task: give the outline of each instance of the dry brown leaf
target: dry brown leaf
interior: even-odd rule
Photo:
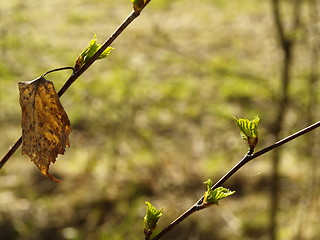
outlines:
[[[57,182],[61,181],[48,173],[50,162],[54,163],[58,154],[64,154],[66,146],[69,146],[69,141],[68,136],[71,131],[70,122],[55,90],[53,83],[42,76],[32,81],[18,83],[20,95],[20,103],[22,110],[22,154],[27,154],[44,175],[45,175]]]

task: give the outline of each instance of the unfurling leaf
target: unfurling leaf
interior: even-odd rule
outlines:
[[[163,209],[159,210],[156,209],[151,203],[147,202],[146,201],[147,207],[147,209],[146,214],[144,218],[144,231],[146,238],[150,239],[149,238],[152,234],[157,225],[157,223],[159,219],[162,215],[163,213]]]
[[[219,200],[229,196],[235,193],[235,192],[223,187],[219,187],[212,190],[213,184],[211,179],[209,179],[205,182],[203,182],[207,185],[207,189],[204,194],[203,206],[207,207],[212,205],[214,204],[219,205]]]
[[[50,162],[54,163],[58,154],[64,154],[66,146],[69,146],[69,141],[68,137],[71,130],[69,119],[61,104],[52,82],[47,80],[42,76],[32,81],[18,83],[20,95],[20,103],[22,111],[22,154],[27,154],[42,173],[57,182],[61,182],[59,180],[48,173]]]
[[[257,115],[253,120],[249,120],[245,118],[240,118],[238,119],[234,117],[234,119],[240,130],[241,137],[248,142],[250,152],[254,152],[253,151],[258,142],[258,126],[260,118]]]
[[[75,70],[77,70],[81,68],[101,47],[101,45],[97,43],[96,33],[94,36],[92,40],[90,41],[89,45],[84,48],[80,54],[76,61],[75,68]],[[107,48],[107,49],[102,52],[102,54],[97,58],[100,59],[107,58],[111,52],[114,48],[110,47]]]

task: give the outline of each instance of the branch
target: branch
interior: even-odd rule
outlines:
[[[10,158],[20,146],[22,142],[22,136],[20,136],[20,137],[10,149],[7,153],[3,158],[0,163],[0,170],[3,166]]]
[[[70,87],[72,83],[94,63],[103,52],[105,50],[111,45],[114,41],[128,26],[132,21],[140,15],[140,12],[132,11],[132,12],[126,19],[115,31],[102,45],[96,53],[78,70],[73,74],[70,77],[67,81],[62,87],[59,91],[58,94],[59,97],[63,95],[66,90]]]
[[[256,158],[264,154],[299,137],[319,127],[320,127],[320,121],[319,121],[277,142],[253,154],[248,153],[228,172],[218,181],[216,183],[211,189],[213,190],[217,188],[227,181],[230,177],[234,174],[247,163]],[[152,240],[158,240],[162,237],[172,229],[192,214],[205,208],[202,204],[203,200],[202,196],[194,205],[177,218],[165,228],[154,237],[153,236]]]
[[[276,28],[277,32],[278,30],[278,36],[279,34],[280,41],[282,45],[285,45],[286,39],[286,38],[283,26],[282,20],[280,15],[279,2],[278,0],[273,0],[271,1],[272,5],[272,9],[274,17]]]
[[[128,17],[120,25],[109,38],[105,41],[101,47],[83,66],[78,70],[73,73],[59,91],[57,96],[61,97],[72,84],[76,80],[95,62],[105,49],[111,45],[118,37],[130,24],[133,20],[139,16],[142,9],[139,11],[132,11]],[[11,157],[20,146],[22,143],[22,137],[20,137],[3,158],[0,163],[0,170],[4,165]],[[151,1],[147,1],[144,6],[143,9],[149,2]],[[45,74],[52,72],[50,71]]]

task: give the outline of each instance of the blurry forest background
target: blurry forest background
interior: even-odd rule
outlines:
[[[198,1],[176,0],[153,0],[113,45],[115,49],[107,60],[100,60],[75,82],[61,99],[72,125],[71,146],[49,170],[64,182],[60,185],[43,176],[26,155],[20,156],[21,147],[0,171],[0,239],[84,239],[143,240],[143,218],[147,200],[158,208],[164,208],[164,215],[160,220],[157,230],[161,230],[194,203],[206,190],[203,182],[209,178],[216,181],[234,165],[247,151],[246,143],[241,140],[232,116],[252,118],[257,115],[261,117],[258,150],[320,119],[319,95],[320,4],[318,0],[298,0],[282,1],[279,6],[277,0],[241,1],[206,0]],[[253,161],[242,169],[224,185],[237,193],[216,206],[193,215],[162,239],[197,240],[320,239],[319,156],[319,130],[315,131]],[[108,0],[30,1],[2,1],[0,8],[0,154],[1,159],[21,134],[20,121],[21,117],[17,82],[31,80],[54,68],[73,65],[78,55],[96,33],[100,44],[108,37],[133,9],[129,0],[114,1]],[[48,75],[47,79],[53,81],[58,91],[70,74],[69,70]]]

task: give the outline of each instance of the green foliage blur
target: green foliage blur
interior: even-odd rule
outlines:
[[[43,176],[25,155],[20,156],[20,148],[0,171],[0,239],[93,240],[97,239],[124,240],[144,240],[143,221],[146,200],[165,210],[155,234],[192,205],[204,193],[203,181],[210,178],[215,182],[232,167],[247,151],[247,146],[239,136],[239,131],[232,118],[234,116],[252,119],[256,114],[260,117],[258,149],[275,142],[271,134],[277,106],[282,57],[274,28],[269,1],[233,1],[205,0],[196,2],[184,0],[153,0],[111,47],[115,48],[108,58],[97,62],[73,84],[61,99],[72,125],[71,146],[50,168],[50,172],[64,182],[60,185]],[[79,54],[96,33],[102,43],[132,11],[132,4],[129,0],[117,1],[106,0],[26,1],[11,0],[2,2],[0,8],[0,155],[1,159],[21,134],[17,82],[31,80],[54,68],[74,65]],[[254,160],[223,185],[237,192],[216,206],[193,215],[162,239],[182,240],[268,239],[269,189],[271,153]],[[319,133],[315,131],[283,147],[281,169],[281,193],[279,227],[280,239],[319,239],[319,170],[317,160],[319,153]],[[316,81],[311,82],[314,51],[311,47],[315,39],[319,39],[319,26],[310,20],[308,3],[305,3],[305,29],[299,33],[294,60],[293,84],[290,88],[291,101],[282,137],[292,133],[319,119],[319,89]],[[58,90],[71,73],[64,71],[47,75]]]

